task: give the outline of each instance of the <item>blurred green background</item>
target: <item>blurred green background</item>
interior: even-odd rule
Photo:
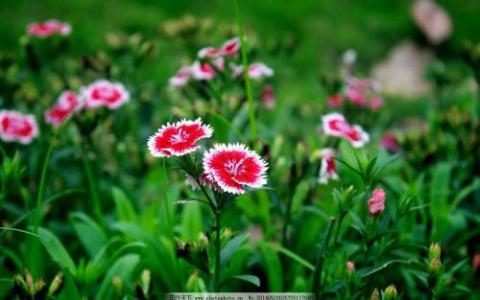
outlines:
[[[401,0],[335,0],[313,1],[243,0],[238,3],[250,38],[254,32],[260,46],[268,44],[270,40],[281,41],[291,40],[295,45],[295,51],[281,55],[274,55],[259,52],[257,58],[264,61],[277,71],[275,78],[278,101],[284,104],[286,114],[299,102],[307,105],[324,102],[326,95],[320,84],[320,75],[338,71],[339,58],[345,50],[352,48],[358,52],[356,67],[361,75],[367,75],[374,64],[385,58],[391,48],[406,39],[413,40],[419,45],[429,46],[424,36],[411,19],[410,10],[413,1]],[[150,81],[165,86],[169,78],[186,60],[185,47],[174,40],[167,40],[158,33],[159,25],[167,20],[178,19],[188,14],[202,18],[210,18],[214,23],[230,25],[235,28],[235,15],[234,2],[230,0],[197,1],[187,0],[164,1],[104,0],[49,0],[43,1],[9,0],[0,2],[0,49],[20,53],[21,49],[19,41],[28,23],[53,18],[72,23],[73,32],[69,40],[71,55],[91,55],[106,48],[105,35],[110,32],[122,32],[128,34],[139,32],[158,43],[158,55],[137,70],[138,81]],[[445,61],[458,59],[464,40],[480,41],[478,17],[480,13],[480,0],[443,0],[438,2],[451,16],[454,26],[453,34],[450,39],[434,49],[435,54]],[[217,35],[209,37],[212,46],[220,45],[224,38]],[[419,111],[415,107],[399,105],[404,109]],[[311,111],[314,116],[319,111]],[[208,46],[200,42],[199,46]]]
[[[266,0],[239,0],[242,15],[247,26],[254,29],[261,38],[275,37],[280,39],[291,33],[299,43],[299,49],[290,62],[298,72],[315,72],[319,69],[336,65],[339,53],[351,47],[358,51],[361,62],[367,66],[385,56],[389,48],[401,40],[411,37],[421,39],[420,34],[410,17],[410,6],[412,1],[400,0],[366,0],[362,1],[344,0],[332,0],[316,1],[308,0],[288,1]],[[141,0],[68,0],[48,0],[42,1],[9,0],[0,2],[0,35],[2,39],[0,49],[14,50],[18,48],[18,39],[24,32],[28,23],[54,18],[71,22],[74,28],[72,40],[77,51],[93,51],[104,46],[104,32],[117,31],[154,33],[158,25],[167,19],[180,17],[186,14],[202,17],[210,17],[216,21],[235,22],[234,1],[226,0],[197,1],[187,0],[163,1]],[[478,18],[480,11],[480,0],[444,0],[438,2],[450,13],[454,24],[454,33],[449,43],[455,48],[465,39],[480,40]],[[160,55],[159,59],[170,59]]]

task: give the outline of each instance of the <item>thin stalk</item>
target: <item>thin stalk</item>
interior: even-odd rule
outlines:
[[[105,227],[105,222],[103,217],[98,189],[97,183],[95,178],[93,172],[90,159],[89,160],[88,154],[90,150],[89,143],[84,141],[84,146],[83,144],[84,151],[84,155],[82,155],[82,161],[86,178],[87,178],[88,187],[92,201],[95,216],[96,216],[97,220],[101,225]]]
[[[220,209],[216,209],[215,212],[215,227],[216,231],[215,250],[215,258],[216,256],[215,265],[215,272],[214,276],[215,278],[215,282],[214,286],[215,288],[214,292],[219,292],[220,284],[220,251],[221,247],[220,226]]]
[[[49,142],[48,148],[43,162],[40,178],[39,187],[37,195],[36,204],[36,212],[34,225],[34,233],[38,233],[38,227],[40,226],[42,217],[42,211],[44,192],[45,194],[46,177],[50,160],[53,150],[53,143]]]
[[[248,62],[246,44],[244,33],[243,26],[239,10],[238,1],[234,0],[236,18],[241,44],[241,52],[243,68],[243,74],[244,78],[247,97],[248,102],[249,118],[252,140],[256,140],[256,130],[255,113],[253,101],[252,90],[250,79],[248,75]]]
[[[293,200],[293,193],[289,193],[287,201],[287,206],[285,216],[285,221],[283,225],[282,232],[282,243],[281,243],[283,247],[287,247],[288,240],[287,238],[288,228],[290,223],[291,217],[291,211]]]
[[[338,219],[339,220],[336,227],[334,237],[334,246],[338,245],[337,244],[340,231],[343,219],[345,218],[346,214],[344,213],[340,213]]]
[[[321,275],[323,267],[323,263],[326,255],[330,238],[335,221],[336,221],[334,217],[331,218],[326,231],[321,247],[317,257],[314,275],[313,292],[315,299],[321,299],[320,297],[321,279]]]

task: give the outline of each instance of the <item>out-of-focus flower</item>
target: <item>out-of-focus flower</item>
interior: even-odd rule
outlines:
[[[383,104],[383,99],[378,95],[380,88],[379,84],[373,80],[361,79],[354,77],[350,77],[347,82],[346,95],[348,101],[357,106],[362,107],[368,106],[372,111],[377,111]]]
[[[383,212],[385,207],[385,202],[386,194],[384,190],[382,189],[375,189],[372,193],[372,197],[368,200],[369,212],[372,215]]]
[[[221,54],[221,51],[215,48],[211,47],[207,47],[200,50],[199,51],[197,55],[200,58],[215,57]]]
[[[328,106],[332,108],[335,108],[341,106],[343,103],[343,99],[342,95],[336,94],[338,95],[333,95],[329,97],[328,96],[327,102]]]
[[[184,120],[171,124],[169,123],[161,127],[156,134],[150,137],[147,144],[151,154],[156,157],[162,157],[181,156],[196,151],[199,146],[195,143],[201,139],[212,137],[213,129],[208,125],[203,125],[200,118],[199,118],[193,121]]]
[[[37,123],[33,115],[25,115],[15,111],[7,111],[3,110],[5,111],[0,111],[0,139],[6,142],[19,142],[23,144],[29,144],[33,139],[37,137],[39,132]]]
[[[191,73],[194,78],[198,80],[210,80],[214,78],[215,76],[215,71],[213,67],[207,62],[200,63],[199,61],[195,61],[191,67]]]
[[[327,135],[346,138],[352,145],[353,147],[358,148],[363,147],[369,140],[369,135],[358,125],[351,125],[345,120],[344,116],[338,113],[331,113],[323,116],[322,120],[323,130]]]
[[[399,150],[399,146],[395,136],[391,133],[385,133],[382,137],[380,143],[380,147],[392,152],[396,152]]]
[[[220,187],[222,191],[234,194],[241,194],[245,193],[245,187],[255,188],[259,188],[266,184],[267,180],[266,178],[267,164],[258,154],[248,149],[245,145],[239,144],[217,144],[205,154],[203,161],[204,170],[216,184]]]
[[[226,56],[232,56],[238,54],[240,48],[241,42],[240,44],[240,39],[237,37],[226,41],[222,46],[219,51],[221,55]]]
[[[191,76],[191,68],[188,66],[182,66],[174,76],[169,79],[169,85],[173,87],[177,87],[186,85],[188,82]]]
[[[217,58],[213,61],[213,65],[217,70],[222,71],[224,70],[224,61],[225,61],[223,57],[219,57]]]
[[[81,96],[85,102],[84,103],[84,108],[93,108],[100,107],[104,106],[110,109],[115,109],[119,107],[125,103],[129,100],[129,93],[121,83],[117,83],[104,80],[98,80],[87,86],[80,89]]]
[[[473,256],[472,261],[472,267],[475,272],[480,266],[480,253],[477,253]]]
[[[27,30],[27,35],[45,38],[56,34],[64,36],[71,34],[71,26],[67,23],[63,23],[57,20],[49,20],[42,23],[32,23],[28,25]]]
[[[274,75],[274,71],[269,67],[265,64],[260,62],[255,62],[257,63],[253,63],[248,66],[248,76],[252,79],[259,79],[263,77],[270,77]],[[239,76],[243,73],[243,67],[244,66],[240,65],[231,64],[232,74],[233,77],[235,78]]]
[[[370,99],[369,106],[372,111],[378,111],[383,105],[383,98],[379,96],[374,96]]]
[[[353,262],[352,261],[348,261],[346,264],[347,269],[349,273],[350,276],[355,270],[355,266]]]
[[[324,184],[328,184],[329,180],[338,180],[338,176],[336,168],[336,164],[334,158],[334,153],[333,149],[327,148],[326,149],[322,149],[321,153],[322,157],[321,165],[319,175],[319,183]]]
[[[62,122],[72,114],[79,106],[79,101],[78,97],[74,92],[70,91],[64,91],[59,97],[57,101],[49,110],[45,112],[45,121],[50,124],[54,127],[60,126]]]
[[[273,87],[269,84],[268,84],[263,87],[261,95],[261,98],[263,106],[269,109],[273,109],[275,106],[275,95]]]

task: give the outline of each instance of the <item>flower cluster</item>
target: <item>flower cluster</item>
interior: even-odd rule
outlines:
[[[122,84],[112,82],[105,80],[98,80],[87,86],[80,88],[79,96],[72,91],[66,91],[61,94],[57,101],[49,110],[45,112],[45,121],[54,127],[58,127],[71,115],[77,111],[84,109],[92,109],[101,107],[105,107],[112,110],[118,108],[129,100],[129,93]]]
[[[27,144],[37,137],[39,132],[37,123],[33,115],[25,115],[15,111],[0,111],[0,139],[6,142],[19,142],[23,144]]]
[[[53,35],[57,35],[66,36],[71,33],[71,26],[67,23],[63,23],[57,20],[49,20],[42,23],[32,23],[28,25],[27,30],[27,35],[32,36],[43,38],[49,37]]]
[[[197,188],[199,184],[212,187],[213,190],[236,194],[241,194],[246,192],[245,188],[259,188],[266,184],[267,163],[257,154],[241,144],[216,144],[204,154],[202,166],[203,170],[197,178],[187,170],[187,181],[193,188]],[[163,157],[182,156],[196,151],[199,147],[196,143],[202,139],[212,137],[213,129],[208,125],[202,124],[201,119],[193,121],[183,120],[173,124],[168,124],[161,127],[156,134],[150,137],[147,143],[148,148],[151,154],[156,157]]]
[[[331,113],[323,116],[322,120],[323,130],[325,134],[332,136],[345,138],[351,143],[353,147],[358,148],[363,147],[369,140],[369,135],[358,125],[351,125],[345,120],[344,116],[338,113]]]
[[[233,38],[223,43],[223,44],[220,48],[208,47],[199,50],[198,55],[197,53],[198,60],[194,61],[192,65],[188,66],[184,66],[179,69],[176,74],[169,79],[169,85],[173,87],[178,87],[185,86],[192,79],[202,81],[206,81],[214,79],[217,73],[225,71],[225,59],[231,57],[237,56],[240,48],[240,38]],[[248,75],[253,79],[259,79],[265,77],[270,77],[274,74],[273,70],[263,63],[257,62],[258,63],[253,63],[248,66]],[[243,72],[243,66],[232,62],[229,66],[232,78],[238,78]]]

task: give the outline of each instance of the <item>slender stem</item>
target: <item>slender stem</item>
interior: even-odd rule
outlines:
[[[40,226],[42,217],[43,209],[42,210],[43,202],[42,204],[45,191],[46,179],[46,177],[50,160],[53,150],[53,143],[49,142],[48,148],[44,159],[40,177],[39,187],[37,195],[36,204],[36,210],[34,232],[37,233],[38,231],[38,227]]]
[[[335,230],[334,239],[334,246],[338,245],[337,244],[340,231],[343,219],[344,219],[345,215],[345,213],[341,212],[343,213],[339,213],[338,222]]]
[[[243,73],[248,103],[249,117],[252,140],[256,140],[256,132],[255,113],[253,101],[252,90],[250,79],[248,75],[248,64],[246,43],[244,35],[243,27],[239,10],[238,1],[236,0],[234,2],[235,6],[235,10],[238,30],[240,36],[241,46],[241,52],[243,68]]]
[[[220,284],[220,253],[221,247],[220,226],[220,210],[219,208],[215,210],[215,228],[216,232],[215,249],[215,275],[214,273],[215,279],[215,292],[219,292]]]
[[[282,246],[287,247],[288,239],[287,235],[290,222],[291,218],[291,211],[293,200],[292,194],[294,193],[289,193],[287,201],[287,206],[285,215],[285,219],[282,230]],[[292,191],[294,188],[295,187],[292,187]]]
[[[321,299],[320,297],[321,279],[321,275],[323,267],[323,263],[325,258],[333,226],[335,222],[335,218],[331,216],[331,218],[326,231],[321,247],[317,257],[314,275],[313,292],[315,299]]]
[[[102,226],[105,226],[105,223],[102,212],[100,200],[97,183],[92,170],[91,162],[88,156],[90,151],[89,143],[84,141],[84,146],[83,144],[84,151],[84,155],[82,155],[82,160],[85,173],[87,180],[88,187],[92,201],[93,209],[97,219]]]

